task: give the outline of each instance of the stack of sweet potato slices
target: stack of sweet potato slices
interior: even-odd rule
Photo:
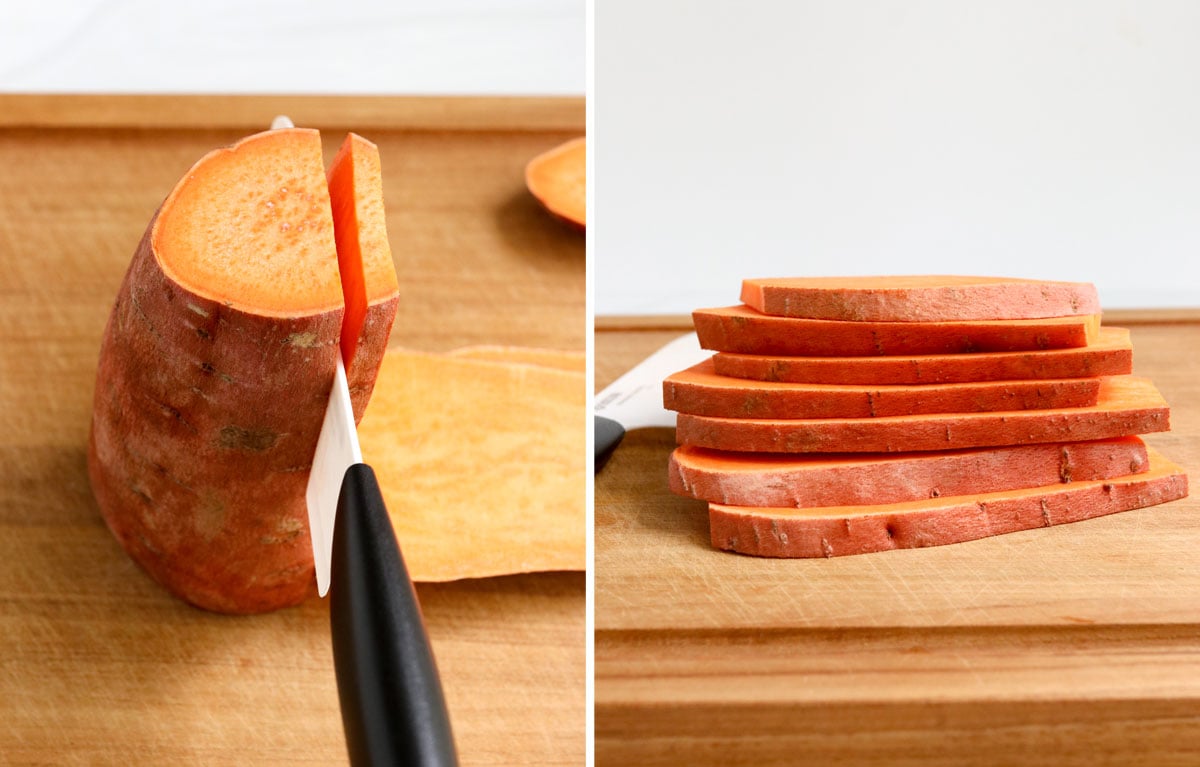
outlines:
[[[677,412],[677,447],[670,460],[669,481],[673,492],[708,501],[713,546],[754,556],[823,557],[961,542],[1009,532],[1065,523],[1167,502],[1187,495],[1186,474],[1135,435],[1169,430],[1169,406],[1150,380],[1132,375],[1133,351],[1128,330],[1101,325],[1098,295],[1092,284],[965,276],[746,279],[740,306],[696,311],[693,316],[702,348],[715,350],[714,357],[664,380],[664,406]]]

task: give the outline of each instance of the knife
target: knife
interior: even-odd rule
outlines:
[[[331,631],[337,685],[347,746],[352,766],[406,764],[439,767],[457,764],[456,752],[441,684],[415,593],[373,470],[361,460],[344,366],[339,354],[334,381],[310,475],[307,497],[319,593],[330,596]]]
[[[417,598],[373,470],[362,461],[343,358],[339,352],[333,381],[305,493],[319,596],[330,596],[330,621],[336,680],[348,753],[352,766],[417,765],[424,767],[454,767],[458,761],[444,695]],[[272,121],[271,129],[294,127],[288,116],[280,115]]]
[[[676,422],[675,413],[663,407],[663,379],[672,373],[696,364],[710,356],[710,352],[701,349],[695,332],[671,341],[606,387],[595,397],[594,416],[594,452],[595,470],[599,471],[628,431],[648,427],[674,427]]]

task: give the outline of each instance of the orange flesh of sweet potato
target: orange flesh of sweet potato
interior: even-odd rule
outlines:
[[[344,312],[329,194],[317,131],[290,129],[261,133],[201,158],[169,195],[150,224],[122,284],[102,340],[89,445],[89,477],[103,517],[129,555],[172,593],[198,606],[228,614],[261,612],[298,603],[313,591],[313,569],[303,494],[332,379]],[[359,359],[381,354],[387,340],[385,332],[360,342]]]
[[[799,455],[720,452],[689,446],[678,447],[670,457],[669,489],[678,494],[721,504],[752,507],[811,507],[872,505],[1015,489],[1136,474],[1148,468],[1146,449],[1141,439],[1133,436],[1086,442],[1042,444],[920,453],[888,454],[817,454]]]
[[[1037,350],[1085,346],[1098,334],[1100,315],[1042,319],[932,322],[864,322],[776,317],[763,314],[747,306],[695,310],[693,320],[702,348],[743,354],[842,357]]]
[[[1128,476],[1019,489],[870,506],[848,506],[814,509],[750,508],[710,504],[710,534],[713,547],[765,557],[827,557],[956,543],[1011,532],[1068,523],[1166,502],[1187,496],[1187,479],[1180,468],[1150,449],[1148,471]]]
[[[1132,349],[1129,330],[1105,326],[1100,328],[1095,342],[1083,347],[1037,351],[866,357],[790,357],[718,353],[713,357],[714,371],[723,376],[768,381],[835,384],[890,385],[1110,376],[1132,373]]]
[[[922,275],[916,276],[858,277],[821,277],[750,279],[743,281],[741,301],[768,315],[815,319],[888,322],[1028,319],[1098,314],[1100,307],[1097,291],[1092,284],[971,276]]]
[[[513,364],[392,349],[386,354],[374,396],[375,405],[361,423],[359,434],[364,460],[374,467],[412,578],[423,581],[440,581],[523,572],[584,569],[586,564],[585,463],[585,428],[581,417],[587,392],[583,373],[521,363]]]
[[[1096,404],[1100,384],[1098,378],[1078,378],[1054,380],[1025,380],[913,385],[865,386],[754,381],[717,375],[710,359],[667,377],[663,383],[664,408],[682,413],[723,418],[866,418],[932,413],[956,413],[1082,407]]]
[[[678,414],[677,419],[677,439],[678,443],[720,450],[760,452],[902,452],[1101,439],[1169,430],[1169,408],[1149,379],[1131,376],[1116,376],[1102,379],[1098,404],[1090,407],[977,413],[947,413],[869,418],[811,419],[734,419]]]
[[[577,351],[544,349],[511,346],[479,345],[451,350],[448,354],[453,356],[518,364],[529,364],[582,373],[586,373],[586,353]]]
[[[340,336],[340,344],[356,419],[361,419],[370,398],[390,333],[398,303],[398,283],[386,228],[381,165],[377,146],[358,135],[349,133],[332,162],[327,175],[330,193],[339,267],[345,298],[345,314]]]
[[[528,163],[525,174],[527,188],[549,211],[565,221],[581,228],[586,226],[586,138],[577,138],[538,156]]]

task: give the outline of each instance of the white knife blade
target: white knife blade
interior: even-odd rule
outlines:
[[[710,356],[711,352],[701,349],[695,332],[671,341],[608,386],[595,396],[595,457],[598,468],[602,458],[613,450],[627,431],[640,428],[675,426],[675,413],[663,407],[662,380],[672,373],[693,366]]]
[[[319,595],[323,598],[328,592],[330,581],[333,533],[339,495],[344,476],[349,467],[362,461],[344,364],[339,353],[334,381],[321,429],[307,486],[306,497],[315,568]]]

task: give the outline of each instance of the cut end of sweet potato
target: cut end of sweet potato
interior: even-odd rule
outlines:
[[[341,309],[342,293],[335,257],[335,242],[319,134],[316,130],[282,129],[252,135],[227,148],[214,150],[197,162],[164,201],[151,233],[151,247],[164,273],[187,290],[225,306],[265,315],[286,316]]]
[[[560,218],[581,228],[586,226],[586,138],[578,138],[557,147],[533,159],[526,167],[525,175],[527,188],[548,210]]]

